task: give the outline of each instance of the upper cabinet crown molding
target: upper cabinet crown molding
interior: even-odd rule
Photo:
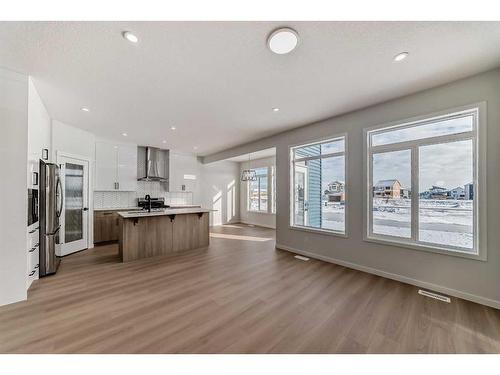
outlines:
[[[129,144],[116,143],[105,141],[96,141],[96,151],[95,159],[96,163],[95,172],[95,186],[94,190],[99,191],[137,191],[137,145]]]

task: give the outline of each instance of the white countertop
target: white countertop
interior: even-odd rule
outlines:
[[[130,211],[137,210],[141,212],[142,208],[137,206],[132,206],[130,207],[119,207],[99,208],[94,208],[94,211],[124,211],[128,210]],[[172,209],[185,208],[200,208],[200,205],[192,205],[173,204],[169,207]]]
[[[126,212],[118,212],[118,216],[119,215],[124,218],[135,218],[157,216],[173,215],[182,214],[205,213],[211,212],[213,210],[201,208],[175,208],[174,209],[170,208],[159,211],[147,212],[148,211]]]
[[[94,208],[94,211],[111,211],[128,210],[141,210],[141,208],[136,206],[131,206],[133,207],[119,207],[101,208]]]

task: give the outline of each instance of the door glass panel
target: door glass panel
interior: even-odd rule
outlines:
[[[65,208],[65,242],[67,243],[82,239],[83,237],[83,190],[84,172],[83,167],[84,166],[70,163],[65,163],[65,192],[64,196]]]
[[[419,241],[435,244],[458,247],[473,251],[473,204],[474,196],[473,173],[473,153],[472,140],[468,140],[419,147]]]
[[[306,225],[306,207],[307,183],[306,181],[307,177],[307,170],[304,162],[298,162],[295,166],[295,175],[294,182],[295,180],[294,193],[294,219],[293,223],[296,225]]]
[[[399,151],[379,153],[373,155],[373,189],[372,193],[373,205],[372,209],[373,233],[391,236],[407,238],[411,238],[411,150],[403,150]]]

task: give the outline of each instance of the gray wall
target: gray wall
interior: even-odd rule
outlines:
[[[277,150],[277,246],[291,250],[301,251],[319,258],[425,287],[500,308],[500,194],[500,68],[485,73],[394,100],[309,125],[205,157],[205,163],[275,146]],[[365,242],[363,238],[363,128],[483,101],[487,101],[487,200],[488,204],[487,221],[487,231],[488,261],[471,260],[458,257]],[[349,193],[348,238],[344,238],[289,229],[288,146],[344,132],[348,134],[348,169]]]
[[[0,141],[0,270],[0,305],[6,304],[26,299],[27,251],[27,175],[26,169],[28,158],[28,77],[0,68],[0,128],[1,132]]]

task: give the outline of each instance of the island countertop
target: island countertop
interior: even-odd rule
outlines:
[[[157,216],[174,215],[189,214],[208,213],[213,210],[201,208],[197,208],[171,208],[163,209],[159,211],[154,211],[148,212],[147,210],[137,211],[123,212],[118,212],[118,215],[125,219],[133,218],[150,217]]]

